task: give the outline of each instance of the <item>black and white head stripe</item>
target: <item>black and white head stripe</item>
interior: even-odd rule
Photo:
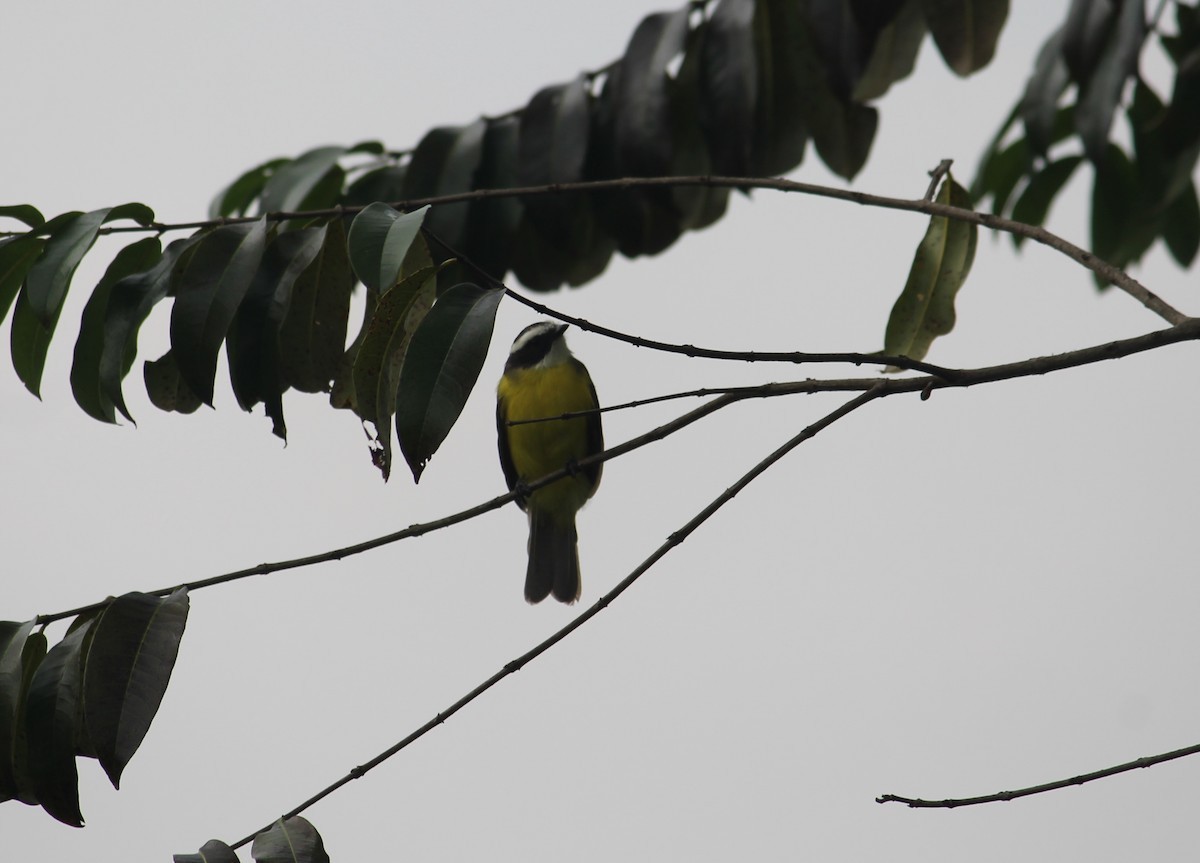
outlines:
[[[526,327],[516,338],[511,348],[506,368],[528,368],[536,366],[550,366],[564,361],[571,356],[562,337],[568,325],[552,321],[542,321]]]

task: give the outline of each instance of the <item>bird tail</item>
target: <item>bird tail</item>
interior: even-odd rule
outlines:
[[[573,603],[580,597],[581,585],[577,546],[577,534],[573,516],[566,520],[530,507],[529,515],[528,565],[525,586],[525,598],[530,603],[538,603],[552,593],[559,602]]]

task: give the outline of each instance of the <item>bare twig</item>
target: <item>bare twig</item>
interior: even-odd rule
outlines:
[[[755,387],[736,388],[650,431],[594,456],[579,460],[576,469],[615,458],[669,436],[708,415],[742,400],[824,392],[857,392],[877,390],[880,396],[917,392],[925,398],[934,390],[953,387],[965,387],[1044,374],[1129,356],[1176,343],[1200,339],[1200,319],[1189,319],[1179,325],[1139,336],[1066,353],[988,367],[954,371],[950,379],[932,376],[919,376],[908,378],[860,378],[773,383]],[[341,559],[462,522],[502,506],[516,497],[510,492],[455,514],[342,548],[292,560],[264,564],[187,583],[190,591],[253,576],[299,568]],[[43,625],[101,607],[101,602],[35,618],[38,624]],[[533,490],[568,475],[569,471],[564,468],[527,485]],[[176,584],[149,592],[158,596],[168,595],[180,585]]]
[[[1069,778],[1011,791],[1006,791],[974,797],[930,800],[886,794],[875,799],[877,803],[899,802],[913,808],[953,808],[1012,800],[1086,783],[1133,770],[1200,753],[1200,744],[1161,754],[1139,758],[1126,763]]]
[[[610,591],[565,626],[527,652],[507,663],[497,672],[398,742],[368,761],[356,767],[281,817],[284,821],[301,813],[350,782],[363,776],[441,724],[501,681],[545,653],[598,614],[671,550],[683,542],[706,521],[754,480],[794,449],[840,419],[884,394],[881,382],[804,429],[758,463],[681,528],[673,533],[645,560]],[[236,849],[250,842],[258,834],[272,825],[268,825],[231,845]]]

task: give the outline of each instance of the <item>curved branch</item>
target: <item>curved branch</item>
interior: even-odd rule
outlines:
[[[969,798],[955,798],[939,800],[930,800],[886,794],[876,798],[877,803],[899,802],[913,808],[952,808],[1011,800],[1090,782],[1136,769],[1148,767],[1194,754],[1200,753],[1200,743],[1188,747],[1157,755],[1144,757],[1122,764],[1069,778],[1011,791],[1006,791]]]
[[[879,383],[801,431],[753,467],[683,526],[672,534],[645,560],[610,591],[561,629],[522,655],[507,663],[497,672],[398,742],[365,763],[357,766],[283,816],[284,821],[301,813],[353,780],[360,778],[448,719],[505,678],[546,652],[598,614],[671,550],[683,542],[706,521],[754,480],[794,449],[840,419],[883,395],[883,383]],[[236,849],[252,841],[259,832],[269,829],[269,825],[237,841],[231,847]]]
[[[609,460],[669,436],[717,410],[746,399],[826,392],[857,392],[877,390],[880,397],[902,393],[919,392],[924,399],[935,389],[971,386],[1049,373],[1124,357],[1181,342],[1200,339],[1200,319],[1194,318],[1170,328],[1066,353],[994,366],[954,371],[951,379],[932,376],[905,378],[859,378],[787,382],[735,388],[667,423],[594,456],[579,460],[574,469]],[[188,583],[184,586],[194,590],[245,578],[338,560],[469,520],[512,501],[516,494],[510,492],[470,508],[434,521],[414,525],[399,531],[342,548],[291,560],[264,564]],[[103,607],[101,602],[35,618],[39,626]],[[570,471],[564,468],[528,484],[532,490],[569,475]],[[148,592],[152,595],[164,596],[179,588],[178,584]]]

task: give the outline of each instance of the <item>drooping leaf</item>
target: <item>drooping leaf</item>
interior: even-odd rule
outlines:
[[[912,359],[924,359],[935,337],[951,332],[955,322],[954,301],[972,266],[977,240],[977,227],[973,224],[951,220],[946,217],[933,216],[915,255],[905,287],[894,306],[886,328],[884,354],[906,356]],[[941,203],[963,208],[970,208],[969,194],[948,176],[939,190],[936,200]]]
[[[46,220],[42,214],[36,207],[26,204],[12,205],[0,206],[0,218],[10,218],[20,221],[32,229],[37,229],[43,226]]]
[[[429,460],[441,444],[457,419],[477,379],[490,343],[496,311],[505,292],[465,283],[454,286],[440,296],[413,336],[400,375],[397,399],[396,426],[401,449],[417,482]]]
[[[987,65],[993,57],[997,41],[1007,17],[1009,4],[1008,0],[922,0],[925,17],[935,42],[948,67],[960,76],[967,76]]]
[[[48,652],[48,642],[43,632],[39,631],[28,635],[19,656],[21,678],[18,692],[16,724],[12,735],[9,761],[16,790],[15,798],[29,805],[36,805],[38,801],[31,774],[29,755],[26,708],[30,686],[35,672],[44,660]]]
[[[200,849],[198,853],[192,854],[173,854],[173,863],[239,863],[239,859],[232,847],[219,840],[209,840]]]
[[[294,284],[290,303],[280,331],[280,372],[283,385],[305,392],[328,392],[345,350],[349,309],[355,280],[348,256],[344,220],[336,219],[327,225],[325,241],[318,255]]]
[[[267,181],[278,168],[292,161],[286,158],[276,158],[263,163],[245,172],[219,193],[210,204],[209,218],[214,219],[233,216],[240,217],[245,215],[262,193]]]
[[[16,756],[19,728],[23,723],[22,711],[23,685],[26,679],[23,657],[34,626],[34,621],[20,622],[0,621],[0,802],[20,798],[22,789],[17,777]],[[29,783],[27,775],[23,784],[28,787]]]
[[[1130,203],[1138,198],[1138,180],[1135,168],[1123,150],[1115,144],[1109,144],[1101,161],[1096,165],[1092,194],[1092,219],[1091,223],[1092,251],[1098,257],[1118,267],[1123,267],[1129,260],[1122,252],[1131,230],[1133,213]]]
[[[330,404],[334,409],[349,410],[359,413],[358,399],[354,386],[353,368],[358,352],[365,337],[379,295],[369,291],[365,295],[362,324],[352,343],[341,352],[330,390]]]
[[[993,197],[992,212],[1003,216],[1009,200],[1018,183],[1031,168],[1031,159],[1027,138],[1020,138],[993,156],[979,176],[980,194],[976,196],[973,188],[972,193],[973,199],[978,200],[989,194]]]
[[[1200,246],[1200,201],[1198,203],[1196,185],[1193,183],[1178,196],[1164,214],[1162,237],[1172,256],[1182,268],[1189,268],[1195,260]]]
[[[754,175],[763,176],[783,175],[801,162],[812,125],[821,122],[816,106],[820,103],[836,102],[815,59],[799,4],[757,0],[753,25],[755,52],[758,63],[758,79],[753,154]]]
[[[1033,176],[1014,205],[1011,217],[1016,221],[1037,226],[1043,225],[1054,199],[1070,178],[1076,168],[1082,160],[1082,156],[1076,155],[1062,158],[1048,164]],[[1012,235],[1015,247],[1019,247],[1024,236]]]
[[[29,269],[42,251],[45,241],[39,237],[22,236],[0,240],[0,323],[5,319],[12,304],[17,295]]]
[[[689,8],[684,7],[674,11],[653,14],[644,18],[635,29],[622,60],[615,93],[617,107],[614,128],[617,174],[655,176],[669,172],[671,161],[671,118],[667,87],[668,66],[682,53],[688,32]]]
[[[516,174],[517,185],[528,186],[577,182],[583,178],[590,131],[590,119],[588,83],[584,75],[571,82],[544,88],[537,93],[520,113]],[[559,245],[569,244],[574,223],[589,200],[578,192],[560,195],[533,196],[524,202],[525,213],[542,235]]]
[[[861,77],[866,61],[864,54],[866,47],[864,35],[860,32],[852,4],[841,0],[809,0],[803,6],[816,58],[825,71],[825,79],[836,98],[842,101],[849,100]]]
[[[286,441],[286,430],[282,410],[282,394],[286,388],[280,372],[280,330],[289,307],[297,279],[308,269],[323,247],[328,225],[282,232],[268,244],[258,270],[229,330],[226,343],[232,387],[239,404],[245,411],[262,401],[267,415],[272,420],[274,433]]]
[[[1092,76],[1102,52],[1110,39],[1115,21],[1117,8],[1123,0],[1072,0],[1065,23],[1061,29],[1062,37],[1062,55],[1072,77],[1077,81],[1085,81]],[[1140,4],[1143,0],[1135,0]]]
[[[203,402],[188,386],[181,375],[172,350],[169,350],[157,360],[144,362],[143,376],[148,395],[152,403],[162,411],[189,414],[195,412]]]
[[[351,183],[346,190],[343,199],[343,205],[361,207],[375,202],[394,203],[404,199],[404,180],[407,173],[407,165],[399,164],[389,164],[371,170],[364,173]]]
[[[482,143],[487,124],[481,119],[474,123],[459,127],[438,127],[427,133],[414,150],[405,179],[405,198],[411,200],[469,191],[474,187],[473,179],[482,155]],[[426,226],[447,243],[457,248],[462,242],[469,211],[469,203],[437,205],[426,219]]]
[[[695,28],[689,32],[682,62],[675,76],[668,81],[668,93],[671,110],[673,147],[670,173],[677,176],[694,176],[711,175],[714,169],[707,141],[702,130],[701,56],[703,52],[702,42],[709,37],[707,28]],[[681,228],[695,230],[709,226],[725,215],[730,189],[699,186],[671,188],[671,202],[678,213]],[[583,280],[571,280],[572,285],[596,277],[605,268],[613,250],[613,244],[606,243],[597,259],[595,271],[583,271]],[[573,256],[577,261],[585,256],[579,254]]]
[[[251,854],[256,863],[329,863],[330,859],[324,848],[322,839],[311,823],[301,816],[294,816],[286,820],[280,819],[268,830],[255,836],[252,846]]]
[[[25,710],[30,774],[38,803],[55,819],[74,827],[83,827],[83,819],[79,808],[78,777],[75,759],[76,737],[80,732],[78,724],[81,680],[81,647],[92,621],[66,634],[63,640],[51,649],[36,670],[30,683]]]
[[[122,219],[131,219],[142,225],[148,225],[154,221],[154,212],[142,203],[131,203],[78,214],[46,224],[55,226],[46,241],[43,253],[30,269],[26,277],[24,292],[30,309],[47,331],[52,331],[75,271],[83,257],[93,244],[101,226],[107,222]]]
[[[142,593],[128,593],[113,600],[99,619],[84,666],[83,689],[83,707],[88,733],[101,764],[114,786],[118,788],[122,772],[140,745],[158,709],[170,678],[186,623],[189,605],[186,588],[181,588],[164,599]]]
[[[1127,80],[1136,71],[1139,53],[1147,35],[1143,0],[1123,0],[1115,25],[1094,68],[1089,76],[1080,80],[1080,89],[1075,117],[1077,131],[1089,158],[1097,165],[1104,158],[1113,118]]]
[[[521,199],[513,197],[477,200],[471,208],[467,228],[466,250],[473,263],[495,279],[503,279],[512,259],[514,238],[525,211],[525,204]],[[489,120],[483,141],[480,162],[476,177],[476,187],[482,189],[496,189],[511,188],[518,185],[517,176],[520,120],[515,115]]]
[[[28,304],[27,292],[21,291],[15,304],[10,334],[10,347],[13,366],[20,380],[33,395],[40,398],[40,387],[50,342],[57,324],[57,313],[61,311],[61,305],[47,328]]]
[[[337,161],[347,152],[347,148],[340,146],[323,146],[307,151],[293,160],[274,166],[261,191],[261,213],[292,212],[329,206],[333,204],[340,190],[343,175]]]
[[[1033,154],[1045,157],[1049,149],[1058,110],[1058,101],[1070,83],[1070,74],[1062,53],[1064,38],[1064,29],[1059,29],[1044,43],[1036,59],[1034,69],[1028,81],[1018,108],[1025,127],[1029,147]]]
[[[873,43],[873,47],[867,63],[852,94],[854,101],[863,102],[881,98],[893,84],[908,77],[915,67],[916,59],[927,30],[920,0],[905,0],[893,17],[878,34]]]
[[[428,205],[407,213],[400,213],[384,203],[373,203],[358,213],[351,225],[348,238],[349,257],[355,273],[368,288],[377,293],[385,292],[397,283],[406,256],[430,209]]]
[[[137,351],[138,331],[153,307],[171,292],[172,279],[187,261],[204,234],[196,234],[190,237],[174,241],[167,246],[158,262],[144,272],[125,277],[113,285],[104,312],[104,340],[99,362],[99,384],[102,397],[110,402],[131,422],[134,422],[123,398],[122,382],[132,367]]]
[[[70,376],[72,391],[77,403],[88,415],[103,422],[116,423],[116,405],[106,392],[101,380],[101,362],[105,345],[107,309],[114,286],[122,279],[152,269],[162,256],[161,243],[155,236],[138,241],[122,249],[114,258],[86,304],[82,316],[79,336],[76,342]]]
[[[714,173],[742,177],[750,173],[756,104],[758,99],[758,78],[753,27],[756,0],[721,0],[705,27],[705,37],[700,50],[701,125],[707,140]]]
[[[188,386],[205,404],[212,405],[217,357],[230,325],[259,267],[267,241],[269,226],[265,217],[250,224],[235,224],[216,228],[199,242],[180,278],[177,295],[171,312],[170,335],[173,355],[181,376]]]
[[[436,295],[436,270],[431,266],[413,272],[383,294],[375,305],[353,365],[353,380],[359,416],[376,430],[372,444],[373,454],[385,481],[390,477],[392,421],[396,406],[396,390],[399,371],[412,336],[431,306]]]

